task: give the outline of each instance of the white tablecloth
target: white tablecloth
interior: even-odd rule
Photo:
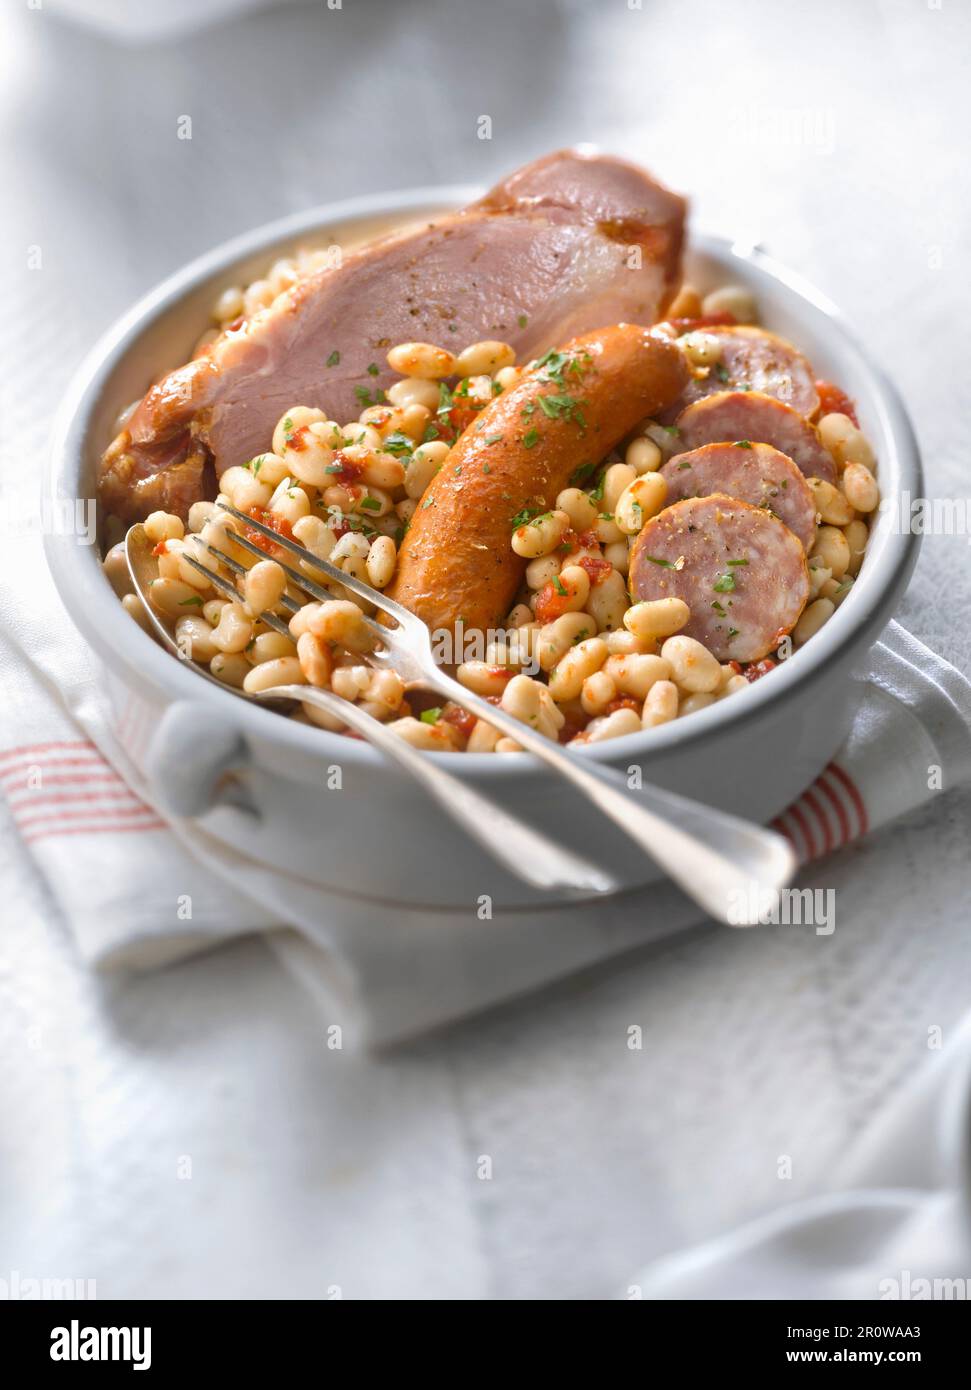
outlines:
[[[326,1023],[261,942],[247,942],[134,983],[106,982],[84,973],[14,835],[4,835],[0,996],[0,1276],[97,1278],[99,1296],[312,1296],[593,1297],[615,1294],[651,1259],[822,1188],[844,1148],[927,1058],[929,1029],[949,1033],[969,1002],[967,800],[951,798],[827,864],[805,881],[837,890],[838,926],[831,938],[784,927],[740,934],[705,929],[396,1054],[368,1060],[327,1048]],[[487,180],[548,147],[585,138],[641,159],[691,196],[705,225],[753,233],[842,304],[903,389],[923,443],[932,496],[967,493],[968,424],[957,326],[967,320],[967,196],[958,137],[969,119],[965,64],[971,15],[959,4],[875,3],[653,4],[376,2],[269,6],[227,24],[146,47],[68,22],[48,0],[40,10],[9,7],[2,57],[3,288],[2,469],[40,469],[51,411],[82,351],[132,298],[187,258],[239,229],[334,196],[421,183]],[[969,672],[971,577],[965,537],[930,537],[900,618],[920,639]],[[493,117],[492,141],[475,136],[481,114]],[[192,141],[176,138],[180,116],[192,115]],[[643,1028],[643,1050],[626,1046],[632,1024]]]

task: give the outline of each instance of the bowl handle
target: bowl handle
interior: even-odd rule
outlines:
[[[159,804],[172,815],[184,817],[201,816],[218,804],[230,803],[240,807],[240,798],[231,794],[226,775],[250,762],[247,746],[239,730],[223,716],[217,718],[207,706],[194,701],[178,701],[167,708],[156,729],[148,749],[145,764],[148,777]]]

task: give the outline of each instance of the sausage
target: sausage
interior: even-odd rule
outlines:
[[[816,476],[835,484],[837,475],[833,460],[814,427],[792,407],[763,393],[735,391],[712,394],[687,407],[677,418],[678,445],[682,451],[689,451],[710,443],[742,440],[770,444],[793,460],[806,477]]]
[[[791,459],[770,445],[758,443],[714,443],[674,457],[659,470],[667,483],[667,498],[670,503],[684,498],[705,496],[718,492],[763,508],[777,516],[796,534],[808,551],[816,538],[816,505],[812,492],[803,475]]]
[[[692,615],[682,632],[702,642],[719,660],[757,661],[769,654],[796,623],[809,597],[810,585],[805,551],[800,541],[782,521],[764,510],[720,493],[673,503],[647,522],[636,541],[631,555],[630,586],[634,601],[679,597],[689,606]]]
[[[572,340],[558,353],[549,354],[515,387],[499,395],[462,434],[420,500],[400,549],[396,576],[387,593],[422,618],[432,631],[453,631],[459,618],[467,631],[500,627],[523,578],[526,564],[510,547],[515,517],[548,511],[561,490],[591,473],[598,462],[646,416],[674,401],[689,377],[683,353],[668,340],[639,325],[619,324]]]
[[[740,325],[706,327],[702,332],[717,339],[721,347],[721,359],[705,376],[689,382],[682,397],[683,407],[717,392],[743,389],[763,393],[790,406],[805,417],[812,418],[820,405],[812,368],[804,355],[784,339],[761,328]]]

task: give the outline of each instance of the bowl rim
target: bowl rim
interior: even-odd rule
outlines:
[[[310,233],[337,235],[355,223],[410,214],[431,215],[459,207],[482,194],[476,185],[447,185],[373,194],[326,204],[266,223],[213,247],[160,282],[112,324],[80,363],[55,417],[44,487],[53,509],[79,495],[92,418],[112,373],[143,332],[202,285],[261,252]],[[253,744],[277,743],[302,756],[379,766],[382,754],[365,742],[291,720],[194,676],[129,619],[98,565],[78,559],[84,548],[73,535],[55,530],[44,534],[45,553],[58,591],[75,625],[109,668],[123,663],[129,680],[151,683],[174,701],[211,702]],[[888,529],[880,551],[865,566],[866,575],[821,631],[774,672],[735,697],[658,728],[583,747],[583,755],[601,763],[641,761],[730,733],[759,717],[765,709],[824,677],[833,657],[867,638],[900,598],[914,565],[921,538],[910,530]],[[816,313],[824,327],[850,353],[871,388],[868,401],[879,416],[885,437],[892,442],[896,491],[921,496],[922,469],[914,431],[897,389],[873,362],[840,310],[809,282],[750,241],[692,229],[688,249],[738,267],[740,279],[775,282]],[[474,778],[549,776],[534,757],[505,758],[464,752],[439,754]]]

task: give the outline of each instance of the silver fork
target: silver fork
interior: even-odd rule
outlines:
[[[222,689],[263,704],[293,699],[319,707],[358,732],[411,774],[466,831],[514,875],[545,891],[560,888],[574,892],[603,894],[619,890],[619,885],[609,873],[560,845],[447,771],[438,760],[429,759],[361,708],[330,692],[308,685],[281,685],[258,693],[236,690],[215,678],[203,665],[187,659],[187,665]],[[153,626],[165,645],[184,661],[186,656],[150,602],[147,583],[157,572],[150,541],[140,523],[131,527],[126,538],[126,551],[131,579]],[[186,554],[185,559],[223,593],[237,601],[240,595],[234,585]],[[236,575],[246,574],[244,567],[213,545],[206,548]],[[288,626],[272,613],[262,613],[261,620],[280,634],[289,635]],[[240,537],[238,541],[264,559],[266,554]],[[291,613],[300,606],[285,596],[283,602]]]
[[[585,795],[709,914],[732,925],[754,925],[767,902],[791,880],[798,863],[788,840],[771,830],[655,786],[643,785],[633,796],[622,773],[575,755],[461,685],[437,664],[432,653],[431,636],[424,623],[407,609],[229,504],[218,503],[223,510],[395,620],[397,627],[384,626],[365,616],[364,621],[380,646],[365,658],[373,666],[394,669],[408,685],[428,688],[455,702],[531,752]],[[332,599],[334,594],[285,562],[282,567],[293,584],[320,601]],[[263,559],[264,551],[236,532],[233,541]]]

